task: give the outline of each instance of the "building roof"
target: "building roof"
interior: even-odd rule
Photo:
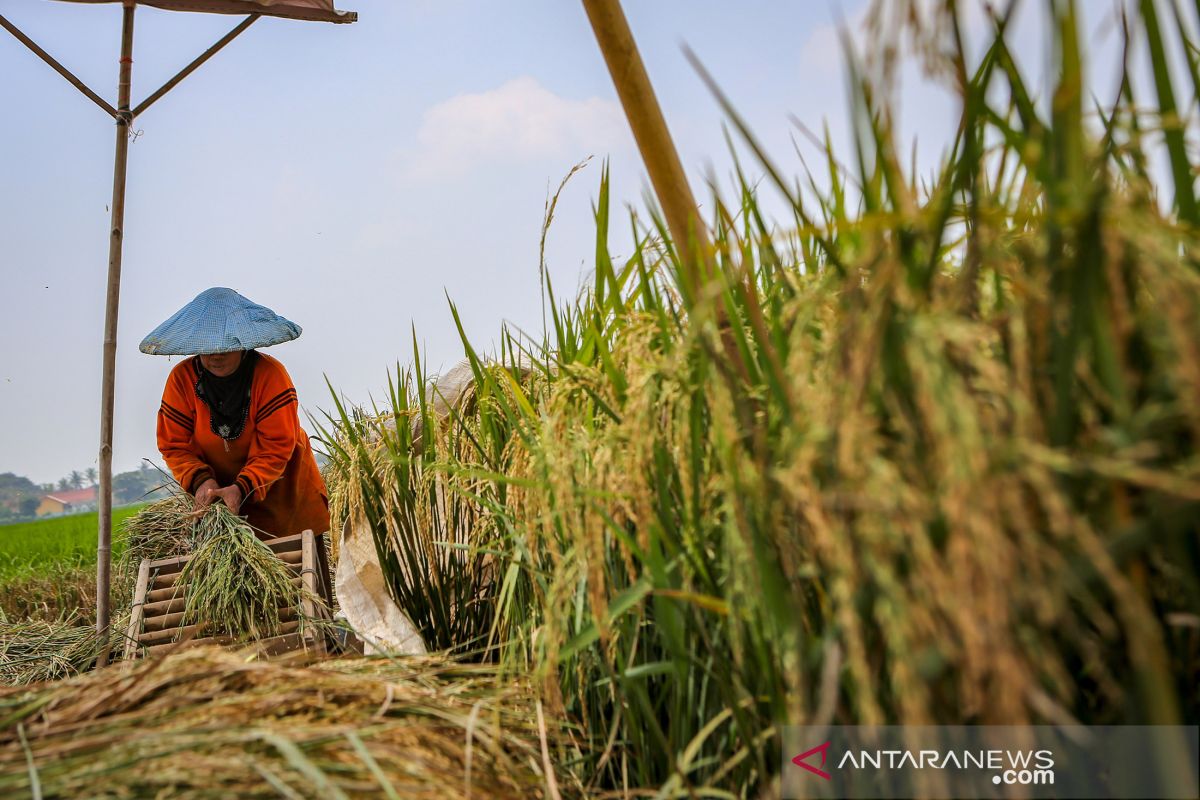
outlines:
[[[70,505],[76,505],[84,503],[94,502],[97,498],[96,487],[89,487],[81,489],[63,491],[45,495],[45,499],[53,500]]]

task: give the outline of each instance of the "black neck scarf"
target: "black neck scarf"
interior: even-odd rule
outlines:
[[[204,369],[198,356],[196,362],[199,376],[195,388],[197,396],[209,407],[211,419],[210,426],[213,433],[225,440],[236,440],[243,431],[249,410],[254,369],[258,359],[258,352],[251,350],[244,353],[237,369],[229,376],[219,377]]]

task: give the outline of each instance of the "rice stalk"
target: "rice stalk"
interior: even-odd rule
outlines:
[[[126,546],[123,559],[135,569],[142,559],[155,560],[190,554],[198,542],[197,520],[193,497],[181,491],[176,491],[166,498],[150,503],[124,522]]]
[[[199,543],[182,569],[179,582],[187,586],[184,614],[185,625],[200,624],[207,635],[226,635],[259,639],[276,635],[279,631],[281,610],[290,609],[300,615],[303,601],[322,603],[303,586],[294,586],[292,573],[245,521],[219,502],[208,507],[196,523],[196,538]]]
[[[14,686],[52,681],[73,676],[91,669],[104,645],[94,626],[69,613],[56,621],[27,620],[11,621],[0,614],[0,683]],[[115,648],[123,639],[124,629],[117,618],[107,642]]]

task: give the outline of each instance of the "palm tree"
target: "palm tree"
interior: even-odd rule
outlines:
[[[59,491],[65,491],[70,488],[70,484],[68,479],[64,477],[59,479],[57,486]]]
[[[70,473],[69,480],[70,488],[77,489],[82,488],[83,482],[83,476],[78,470],[74,470]]]
[[[85,476],[87,481],[90,485],[95,486],[97,482],[97,471],[94,467],[90,467],[85,470]]]

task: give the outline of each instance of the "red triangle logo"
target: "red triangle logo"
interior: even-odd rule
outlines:
[[[822,744],[796,756],[792,759],[792,763],[821,777],[827,780],[831,780],[831,775],[823,770],[806,762],[807,759],[815,754],[820,753],[820,765],[824,767],[827,756],[827,752],[831,744],[830,740]]]

